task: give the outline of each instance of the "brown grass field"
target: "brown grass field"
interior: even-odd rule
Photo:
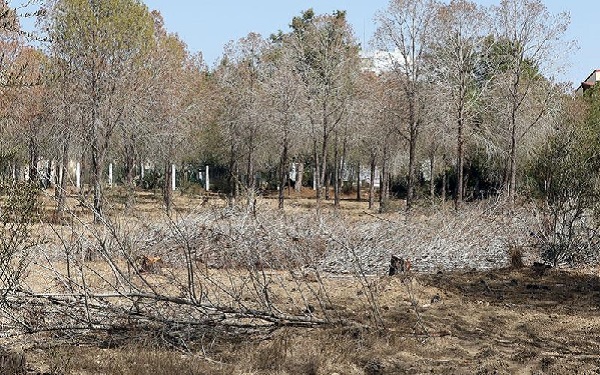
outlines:
[[[61,344],[63,337],[54,344],[52,334],[34,338],[36,342],[24,351],[32,369],[45,373],[88,374],[423,374],[594,374],[600,370],[600,344],[596,333],[600,330],[599,304],[600,298],[600,280],[591,274],[558,271],[539,277],[525,269],[426,275],[411,275],[379,278],[376,282],[384,326],[376,329],[369,327],[370,318],[359,286],[345,278],[332,277],[325,282],[334,290],[331,309],[345,317],[352,325],[317,328],[281,328],[267,334],[230,335],[226,332],[205,332],[202,339],[184,352],[161,348],[160,343],[143,335],[125,340],[107,335],[83,345],[73,346]]]
[[[257,328],[243,330],[214,326],[200,326],[192,339],[178,346],[165,339],[162,331],[133,326],[127,330],[101,330],[82,333],[43,331],[0,338],[4,347],[25,354],[27,373],[36,374],[285,374],[289,375],[465,374],[600,374],[600,281],[597,268],[575,269],[552,269],[540,276],[526,264],[522,269],[506,268],[485,271],[467,270],[430,273],[410,272],[390,277],[384,274],[359,277],[345,274],[323,273],[317,278],[306,272],[301,284],[286,271],[270,270],[264,276],[277,281],[271,296],[280,310],[290,314],[335,318],[332,323],[303,327],[276,325],[262,330],[258,321],[248,320],[248,325]],[[159,199],[150,195],[140,195],[132,221],[161,218]],[[47,268],[33,268],[27,273],[27,284],[41,292],[52,290],[52,274]],[[342,201],[342,213],[353,221],[372,220],[376,213],[367,211],[365,202]],[[167,276],[185,272],[169,262],[157,273],[146,278],[164,290],[174,288]],[[247,277],[242,270],[236,273],[230,269],[206,269],[204,276],[234,284]],[[289,212],[311,210],[315,203],[305,197],[292,197],[287,202]],[[96,279],[89,278],[101,290],[111,271],[102,262],[89,266],[97,271]],[[201,206],[201,199],[177,196],[176,205],[182,213]],[[326,292],[312,294],[306,305],[297,305],[304,288]],[[261,202],[261,209],[269,209],[277,204],[273,198]],[[225,297],[207,287],[206,294],[214,299]],[[213,208],[224,204],[216,199],[210,202]],[[49,230],[39,226],[38,231],[49,237]],[[55,269],[63,269],[65,264],[55,261]],[[117,204],[112,211],[120,211]]]

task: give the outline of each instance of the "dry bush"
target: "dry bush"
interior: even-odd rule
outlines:
[[[513,245],[509,246],[508,253],[509,251],[510,264],[512,268],[516,269],[520,269],[524,267],[523,256],[524,258],[524,252],[522,247]]]
[[[109,332],[112,339],[124,342],[132,338],[162,347],[190,352],[204,345],[207,330],[226,332],[237,337],[272,336],[286,327],[309,328],[347,326],[384,333],[400,322],[410,322],[415,333],[427,335],[430,326],[421,314],[421,306],[430,303],[432,295],[426,295],[411,272],[392,278],[386,276],[391,254],[409,260],[417,271],[494,266],[508,262],[506,243],[514,243],[523,223],[501,214],[501,209],[494,206],[465,209],[465,213],[415,212],[413,216],[387,215],[355,217],[325,210],[319,214],[299,209],[283,211],[263,208],[259,202],[255,211],[240,207],[190,207],[185,212],[175,210],[172,216],[140,213],[133,216],[121,216],[116,209],[99,225],[90,224],[85,218],[73,214],[70,227],[53,227],[54,237],[37,256],[26,286],[11,297],[20,304],[8,316],[12,332],[61,332],[72,342],[98,332]],[[341,358],[339,354],[364,341],[362,334],[342,344],[323,335],[318,338],[335,348],[348,344],[348,348],[331,352],[323,346],[313,351],[306,351],[306,343],[295,340],[270,340],[257,349],[236,350],[234,354],[245,358],[244,366],[234,368],[241,373],[363,373],[371,358]],[[143,266],[139,260],[160,258],[162,262],[158,267]],[[208,358],[217,358],[219,349],[202,347]],[[335,362],[326,354],[336,355]],[[222,359],[226,364],[237,361]],[[35,318],[43,311],[43,319]],[[393,306],[403,306],[400,312]]]
[[[0,194],[2,198],[0,202],[0,303],[5,304],[9,295],[21,286],[22,281],[27,271],[33,249],[37,246],[39,239],[31,230],[39,215],[38,190],[33,184],[26,183],[0,184]]]
[[[8,375],[18,375],[27,373],[27,369],[25,356],[23,352],[15,351],[5,348],[0,348],[0,373]]]

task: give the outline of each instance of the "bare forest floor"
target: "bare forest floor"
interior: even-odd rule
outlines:
[[[331,311],[347,319],[348,325],[319,328],[281,328],[272,332],[235,334],[207,330],[186,350],[170,350],[161,339],[138,332],[103,334],[88,337],[88,342],[69,346],[69,338],[47,333],[27,340],[25,354],[32,370],[70,374],[391,374],[597,374],[600,370],[600,341],[597,334],[600,330],[600,280],[596,276],[574,272],[555,271],[540,277],[525,269],[518,271],[504,270],[391,277],[382,277],[377,280],[377,295],[380,299],[382,326],[372,328],[360,287],[345,279],[332,277],[325,282],[337,292],[331,295]]]
[[[226,211],[224,200],[176,196],[176,233],[160,230],[164,217],[158,197],[148,194],[138,196],[135,213],[125,213],[117,203],[111,208],[118,226],[143,254],[161,256],[161,263],[149,272],[132,276],[130,289],[156,290],[156,295],[173,297],[173,301],[156,299],[153,305],[139,306],[141,299],[123,299],[111,304],[98,297],[106,312],[91,312],[73,303],[73,310],[87,311],[90,326],[67,330],[42,329],[18,332],[7,327],[0,337],[0,342],[15,355],[24,355],[28,373],[63,374],[401,374],[600,374],[600,268],[533,270],[530,265],[537,257],[525,242],[536,222],[525,210],[506,214],[491,206],[471,206],[460,216],[449,209],[429,208],[408,219],[398,212],[382,214],[367,209],[365,202],[343,201],[339,212],[327,207],[319,220],[310,213],[315,202],[300,196],[288,199],[285,217],[276,215],[276,199],[259,201],[259,225],[249,226],[248,221]],[[78,215],[69,224],[50,228],[42,223],[35,228],[45,237],[45,245],[24,279],[32,295],[58,295],[54,301],[30,305],[22,319],[51,329],[50,319],[76,319],[56,307],[66,302],[59,297],[79,289],[72,287],[67,293],[64,281],[67,267],[59,245],[67,232],[80,233],[79,248],[93,248],[96,227],[87,228],[91,217],[74,199],[71,205]],[[175,315],[172,311],[185,296],[186,266],[178,260],[176,234],[186,233],[186,249],[193,248],[201,303],[220,310],[224,317],[199,325],[184,323],[198,318],[194,309]],[[100,256],[87,258],[72,282],[88,272],[86,288],[97,288],[87,296],[124,291],[113,282],[115,268],[126,270],[127,262],[116,255],[113,263]],[[411,272],[386,276],[390,254],[402,255],[414,263]],[[509,249],[522,247],[524,267],[510,268]],[[193,233],[200,227],[207,231],[200,237]],[[117,316],[118,324],[101,323]],[[253,259],[254,251],[265,255]],[[116,311],[129,311],[125,318]],[[256,311],[273,312],[268,317]],[[201,216],[208,210],[213,216]]]

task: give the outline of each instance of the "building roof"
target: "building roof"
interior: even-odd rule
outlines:
[[[600,72],[600,69],[596,69],[591,72],[593,73],[590,73],[588,77],[584,80],[584,82],[588,82],[592,77],[595,73]],[[595,82],[595,81],[596,80],[592,81]]]
[[[597,81],[597,73],[600,73],[600,69],[594,69],[588,76],[580,85],[578,89],[576,91],[577,94],[581,94],[586,90],[594,86]]]

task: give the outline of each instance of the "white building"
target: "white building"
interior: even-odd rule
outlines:
[[[399,50],[393,51],[362,51],[360,55],[362,63],[362,69],[366,71],[371,71],[378,75],[385,72],[388,72],[394,69],[394,65],[395,65],[402,61],[403,57]]]

